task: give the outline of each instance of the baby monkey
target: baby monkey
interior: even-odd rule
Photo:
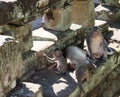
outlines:
[[[107,60],[107,45],[106,41],[105,41],[103,36],[102,33],[102,28],[95,26],[94,26],[88,36],[86,40],[87,40],[87,42],[88,52],[91,58],[96,61],[96,60],[101,58],[102,56],[103,60],[104,61],[106,62]]]
[[[58,49],[56,49],[53,53],[53,58],[48,57],[46,54],[42,54],[45,56],[46,56],[47,60],[52,63],[55,63],[51,68],[55,67],[55,65],[57,70],[56,73],[59,74],[64,74],[67,70],[67,61],[62,54],[62,51]],[[56,65],[57,65],[58,66],[56,66]]]

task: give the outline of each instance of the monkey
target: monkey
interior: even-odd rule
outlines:
[[[87,64],[84,64],[80,66],[78,64],[75,70],[75,76],[77,80],[80,90],[80,97],[81,97],[81,93],[83,92],[84,94],[85,92],[83,88],[82,83],[89,80],[90,76],[90,73],[88,68],[86,67],[90,65]]]
[[[78,63],[80,65],[84,64],[88,64],[89,62],[89,61],[85,59],[87,59],[86,56],[86,52],[85,52],[81,49],[76,46],[68,46],[65,50],[66,58],[68,63],[70,63],[73,67],[74,70],[75,68],[76,67],[72,64],[74,64]]]
[[[89,73],[90,69],[96,68],[91,65],[93,64],[89,64],[91,63],[87,60],[86,56],[86,52],[85,52],[81,49],[76,46],[68,46],[65,50],[66,57],[67,61],[73,68],[75,72],[75,76],[78,82],[78,83],[80,90],[80,96],[82,92],[84,92],[83,88],[82,83],[85,79],[87,82],[91,73],[90,72]]]
[[[61,50],[57,49],[53,52],[53,58],[48,57],[46,54],[42,54],[47,58],[48,61],[52,63],[55,62],[57,64],[57,68],[56,66],[57,71],[54,71],[58,74],[62,74],[66,73],[67,69],[67,61],[64,57]],[[54,64],[54,66],[55,66],[55,65]]]
[[[106,62],[107,60],[107,44],[102,34],[102,28],[95,26],[91,29],[91,30],[89,34],[86,38],[87,46],[88,54],[92,59],[93,60],[97,61],[99,59],[102,57],[103,61]]]
[[[75,70],[76,68],[76,66],[80,66],[84,64],[88,64],[88,68],[90,69],[91,73],[95,73],[95,72],[97,68],[96,64],[92,61],[94,60],[92,60],[86,56],[88,54],[86,52],[76,46],[68,46],[65,50],[66,60],[67,58],[67,63],[70,64],[70,67]]]

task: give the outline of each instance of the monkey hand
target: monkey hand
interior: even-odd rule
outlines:
[[[47,56],[44,52],[43,55],[43,56]]]

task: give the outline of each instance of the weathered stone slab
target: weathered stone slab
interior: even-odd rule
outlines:
[[[38,61],[38,57],[35,51],[33,51],[29,50],[29,51],[23,54],[22,55],[23,61],[22,70],[21,71],[22,75],[21,79],[24,80],[25,80],[34,73],[37,68],[39,64]],[[42,68],[42,67],[41,66],[41,68]]]
[[[60,33],[58,32],[54,34],[58,37],[58,41],[56,42],[55,43],[55,44],[51,46],[46,49],[45,50],[46,53],[51,52],[55,51],[53,50],[57,48],[58,48],[62,49],[69,45],[72,45],[74,42],[74,46],[75,44],[79,44],[84,40],[85,36],[85,33],[82,27],[82,26],[75,24],[71,24],[71,25],[70,29],[64,32],[64,33],[60,35]],[[52,33],[54,33],[53,31]]]
[[[30,50],[31,49],[33,45],[32,38],[32,29],[31,25],[27,24],[23,26],[13,26],[15,25],[11,26],[13,25],[8,25],[0,26],[0,32],[1,34],[6,35],[13,36],[16,40],[20,42],[22,51],[23,53]]]
[[[23,25],[21,24],[28,23],[30,21],[43,14],[46,9],[54,7],[62,7],[64,5],[65,1],[66,0],[45,0],[49,3],[47,3],[43,0],[31,0],[33,1],[29,0],[7,0],[9,1],[5,0],[1,0],[3,1],[0,1],[0,25],[2,24],[6,24],[10,23],[18,25]]]
[[[72,21],[73,23],[81,25],[86,28],[90,28],[90,27],[94,26],[95,14],[94,9],[94,5],[93,0],[74,0],[71,2],[72,6]]]
[[[120,83],[119,85],[120,78],[119,74],[120,76],[120,65],[112,71],[103,81],[98,84],[100,85],[96,85],[98,86],[94,88],[96,89],[92,89],[94,90],[89,94],[88,95],[87,97],[119,97],[120,95],[120,91],[119,93],[120,87]]]
[[[109,28],[109,26],[107,22],[102,20],[97,20],[96,18],[95,22],[95,26],[98,26],[102,28],[103,29],[103,33],[104,33],[108,32]]]
[[[44,28],[53,30],[58,31],[64,31],[68,30],[71,24],[71,5],[67,3],[65,3],[65,5],[61,8],[57,8],[52,10],[51,14],[54,15],[50,18],[49,14],[50,16],[50,12],[46,13],[44,16]]]
[[[112,23],[120,20],[120,10],[117,8],[109,6],[104,5],[100,5],[96,7],[95,10],[96,15],[96,19],[103,20],[108,21],[106,22]]]
[[[119,38],[120,32],[120,23],[118,22],[113,24],[115,25],[113,27],[112,24],[110,28],[109,26],[109,30],[112,32],[106,34],[106,37],[109,41],[110,42],[108,46],[114,49],[115,51],[120,52],[120,36]]]
[[[41,85],[28,82],[23,82],[21,86],[22,87],[15,87],[19,89],[17,90],[14,89],[14,91],[10,93],[11,94],[6,97],[43,97],[43,90]]]
[[[112,6],[119,7],[120,9],[120,0],[101,0],[103,4]]]
[[[7,93],[16,86],[16,79],[20,77],[21,77],[21,72],[22,62],[21,53],[20,44],[11,37],[9,36],[0,35],[0,57],[1,55],[0,60],[0,93],[1,97],[6,97]]]

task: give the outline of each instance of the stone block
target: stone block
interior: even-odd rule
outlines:
[[[95,10],[96,15],[96,19],[103,20],[108,21],[106,22],[112,23],[120,20],[120,10],[117,8],[109,6],[104,5],[100,5],[96,7]]]
[[[45,25],[44,23],[44,28],[53,30],[58,31],[64,31],[68,30],[71,24],[71,5],[67,4],[65,5],[61,8],[53,9],[53,10],[49,12],[49,10],[44,16],[44,21]],[[51,15],[52,13],[52,17]]]
[[[119,7],[120,9],[120,0],[101,0],[103,4],[111,6]]]
[[[120,66],[119,66],[113,70],[103,81],[99,83],[95,89],[92,89],[94,90],[90,93],[89,93],[87,97],[119,97],[119,95],[118,95],[120,92],[117,93],[118,90],[119,92],[120,88],[120,83],[119,85],[120,78],[119,73],[120,75],[120,71],[117,71],[117,69],[120,69]],[[118,96],[115,96],[116,93]],[[96,92],[96,96],[94,96],[95,94]]]
[[[23,61],[22,70],[21,71],[22,75],[21,79],[24,80],[25,80],[34,73],[37,68],[39,64],[38,63],[38,57],[35,51],[32,51],[30,50],[26,52],[27,53],[22,54]]]
[[[1,97],[6,97],[7,93],[16,86],[16,79],[20,77],[21,77],[21,70],[22,64],[21,51],[19,42],[14,39],[13,37],[2,35],[0,35],[0,57],[1,55],[0,62],[0,91]]]
[[[94,26],[95,20],[94,22],[95,18],[94,5],[93,0],[73,0],[71,4],[72,4],[72,23],[78,24],[83,26],[85,28],[92,28],[90,27]]]
[[[98,26],[102,28],[103,29],[102,33],[103,32],[104,35],[107,31],[108,33],[109,27],[109,26],[107,22],[102,20],[97,20],[96,18],[95,22],[95,26]]]
[[[47,9],[55,7],[62,7],[64,4],[66,0],[46,0],[46,3],[45,0],[31,0],[33,1],[29,0],[0,0],[0,12],[1,10],[0,17],[0,25],[5,24],[12,23],[10,24],[18,25],[22,25],[31,21],[32,20],[33,20],[37,17],[43,15],[44,11]]]
[[[8,35],[13,37],[18,41],[20,42],[21,48],[23,53],[28,51],[32,48],[33,44],[32,39],[32,29],[31,25],[27,24],[23,26],[6,25],[0,26],[1,30],[0,29],[0,33],[4,35]]]

